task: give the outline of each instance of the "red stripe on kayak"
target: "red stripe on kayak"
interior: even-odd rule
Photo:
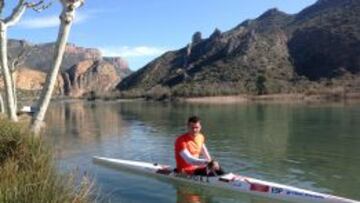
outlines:
[[[251,191],[264,192],[269,192],[270,188],[269,186],[255,183],[251,183],[250,188]]]

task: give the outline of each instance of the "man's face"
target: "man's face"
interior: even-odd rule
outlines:
[[[191,121],[188,125],[188,127],[189,133],[194,135],[200,133],[201,129],[201,125],[200,122],[192,123]]]

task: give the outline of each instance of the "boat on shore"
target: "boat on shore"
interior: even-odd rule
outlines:
[[[268,198],[293,202],[334,203],[360,203],[359,201],[322,193],[315,192],[285,185],[244,176],[230,173],[220,176],[211,177],[201,176],[192,176],[176,173],[170,165],[163,165],[156,163],[143,162],[94,156],[92,161],[96,164],[144,175],[148,175],[170,180],[190,183],[208,187],[212,187],[227,190]]]

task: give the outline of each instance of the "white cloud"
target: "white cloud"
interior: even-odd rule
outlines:
[[[32,29],[47,28],[59,26],[59,17],[57,16],[46,16],[48,17],[43,17],[31,18],[25,19],[19,23],[19,26],[25,28]]]
[[[60,23],[59,16],[55,15],[51,15],[53,16],[39,17],[35,17],[29,18],[22,20],[19,24],[20,27],[28,29],[38,29],[47,28],[58,27]],[[85,14],[79,13],[77,13],[74,22],[75,24],[83,22],[89,18],[89,16]]]
[[[164,48],[158,47],[141,46],[133,47],[124,46],[122,47],[106,47],[100,48],[100,49],[104,56],[119,56],[127,58],[132,57],[139,57],[156,56],[160,55],[169,50]]]

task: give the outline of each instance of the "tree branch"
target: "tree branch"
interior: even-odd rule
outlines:
[[[24,41],[20,41],[21,46],[20,47],[20,51],[17,55],[16,57],[11,57],[14,58],[10,61],[12,61],[11,66],[10,68],[11,72],[15,72],[20,66],[24,64],[26,60],[30,55],[36,48],[30,48],[27,49],[26,43]]]
[[[33,2],[29,3],[28,3],[27,7],[32,9],[36,12],[40,12],[48,8],[52,5],[53,1],[51,1],[47,4],[46,5],[44,0],[39,0],[38,2],[34,3]]]
[[[75,9],[80,7],[84,4],[85,0],[60,0],[64,7],[65,8],[67,8],[69,10],[75,10]]]
[[[5,19],[4,21],[7,27],[12,26],[17,23],[20,19],[21,17],[24,13],[27,7],[27,4],[25,0],[19,0],[19,1],[17,5],[13,10],[10,16]]]
[[[0,0],[0,15],[1,15],[4,8],[5,4],[4,0]]]

